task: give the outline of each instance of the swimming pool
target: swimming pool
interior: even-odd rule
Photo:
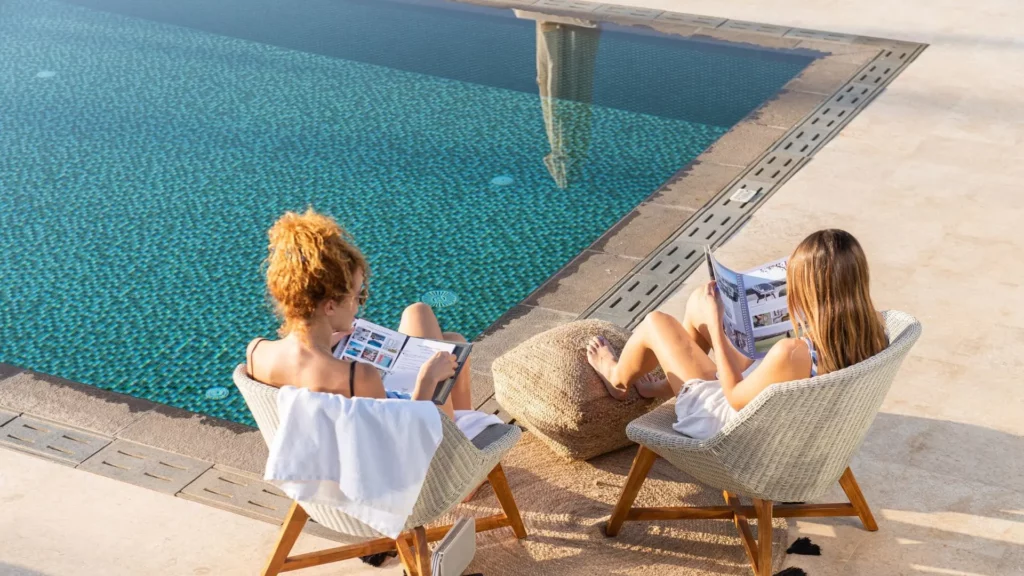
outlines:
[[[557,23],[534,14],[430,1],[386,0],[315,0],[297,12],[288,1],[7,0],[0,9],[0,361],[239,422],[251,422],[241,399],[231,388],[230,373],[251,337],[272,335],[276,326],[260,277],[268,226],[284,211],[314,207],[337,218],[369,257],[373,273],[367,318],[394,326],[404,305],[439,290],[448,306],[438,310],[444,326],[473,337],[522,299],[809,63],[811,57],[707,41],[683,40],[636,28]]]

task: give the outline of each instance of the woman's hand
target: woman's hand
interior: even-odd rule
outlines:
[[[722,330],[723,313],[718,291],[717,285],[715,281],[709,281],[704,287],[702,292],[700,301],[702,306],[703,317],[709,331],[718,330]]]
[[[457,358],[455,355],[442,351],[438,351],[425,363],[421,367],[419,373],[419,380],[426,384],[435,385],[450,378],[454,375],[458,365]]]

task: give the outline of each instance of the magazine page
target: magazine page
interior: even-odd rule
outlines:
[[[742,281],[746,291],[746,301],[750,316],[753,332],[753,341],[756,357],[764,357],[773,344],[784,338],[792,336],[793,328],[789,315],[786,280],[787,260],[782,259],[762,265],[755,269],[742,273]]]
[[[707,255],[718,290],[723,313],[723,322],[725,333],[737,349],[747,355],[751,353],[749,342],[752,336],[744,318],[743,309],[744,303],[740,297],[740,281],[739,274],[719,263],[708,250]]]
[[[398,332],[362,319],[357,319],[353,326],[353,332],[343,344],[339,344],[339,348],[335,355],[339,358],[352,360],[372,364],[384,373],[391,372],[408,337]]]
[[[335,348],[334,355],[338,358],[371,364],[381,372],[382,380],[387,389],[408,392],[414,391],[420,367],[437,351],[452,353],[458,357],[460,369],[468,356],[472,345],[467,343],[448,342],[407,336],[401,333],[362,319],[357,319],[353,326],[353,332]],[[454,381],[454,377],[448,381],[440,403],[443,403]]]
[[[385,387],[389,389],[412,392],[415,388],[420,368],[438,351],[458,354],[459,343],[448,342],[414,337],[409,337],[397,360],[392,367],[391,371],[384,379]],[[465,357],[460,357],[460,366],[465,361]]]
[[[392,372],[407,372],[418,373],[420,367],[438,351],[453,353],[456,347],[455,343],[432,340],[414,337],[410,337],[397,361],[392,368]]]

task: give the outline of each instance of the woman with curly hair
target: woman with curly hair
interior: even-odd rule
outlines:
[[[266,278],[268,290],[282,321],[278,340],[256,339],[247,346],[247,370],[251,378],[272,386],[292,386],[318,392],[338,393],[347,397],[431,399],[436,385],[455,374],[457,363],[454,355],[439,351],[421,367],[412,394],[385,390],[379,372],[371,365],[335,358],[332,349],[350,333],[358,310],[367,301],[369,269],[366,260],[341,227],[332,219],[310,209],[304,214],[287,212],[270,228]],[[465,342],[458,333],[443,332],[431,308],[423,303],[414,303],[404,310],[398,331],[412,336]],[[454,420],[454,410],[471,410],[470,381],[471,369],[467,360],[443,409]]]

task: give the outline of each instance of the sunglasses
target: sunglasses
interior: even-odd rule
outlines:
[[[364,283],[363,283],[358,293],[357,298],[357,302],[360,307],[364,306],[368,299],[368,286]]]

